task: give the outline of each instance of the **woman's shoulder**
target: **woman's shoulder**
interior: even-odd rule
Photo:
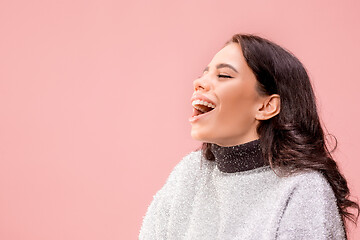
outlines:
[[[165,191],[177,191],[178,188],[179,190],[179,186],[186,183],[187,184],[191,182],[190,180],[192,179],[196,179],[199,173],[200,165],[201,151],[197,150],[199,151],[193,151],[189,153],[188,153],[184,156],[182,158],[173,168],[168,177],[165,183],[165,184],[161,190],[162,193],[165,189],[169,189]]]
[[[298,173],[288,178],[284,178],[284,182],[289,182],[285,197],[281,199],[280,203],[282,203],[278,232],[279,239],[289,239],[289,234],[293,235],[293,239],[307,239],[311,236],[317,239],[325,237],[325,235],[332,239],[343,239],[344,234],[341,217],[337,204],[337,200],[330,184],[322,173],[316,170],[309,170],[309,171]]]
[[[188,153],[177,163],[173,169],[172,173],[176,174],[191,171],[193,171],[199,168],[200,168],[201,161],[202,155],[201,150],[196,150]]]
[[[310,170],[302,170],[292,174],[289,176],[284,178],[288,181],[293,183],[296,184],[308,185],[313,186],[317,185],[324,186],[329,186],[329,184],[326,178],[322,173],[318,171],[313,169],[308,169]]]
[[[300,195],[309,195],[309,196],[313,195],[314,197],[319,196],[326,197],[324,198],[335,200],[334,192],[329,182],[324,175],[324,174],[316,170],[303,170],[286,177],[282,178],[281,182],[285,185],[287,189],[294,193],[294,192],[303,193]]]

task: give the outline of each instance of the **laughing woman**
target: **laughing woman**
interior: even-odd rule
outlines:
[[[194,94],[191,100],[195,112],[190,119],[192,138],[202,142],[201,146],[184,157],[174,168],[163,187],[155,194],[143,220],[139,236],[140,240],[157,239],[220,240],[241,239],[268,240],[293,239],[320,240],[347,239],[346,218],[356,223],[360,209],[358,204],[348,199],[349,191],[345,177],[341,174],[326,145],[324,133],[319,119],[314,93],[306,70],[300,61],[291,53],[273,42],[255,35],[245,34],[235,34],[213,58],[200,77],[194,81]],[[356,217],[347,210],[354,207],[358,213]]]

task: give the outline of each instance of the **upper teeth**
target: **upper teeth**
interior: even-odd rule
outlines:
[[[207,106],[213,108],[215,108],[215,105],[210,103],[206,101],[200,100],[194,100],[192,103],[192,104],[195,108],[195,105],[199,104]]]

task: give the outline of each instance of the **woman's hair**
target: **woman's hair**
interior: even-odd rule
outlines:
[[[305,68],[302,64],[291,52],[268,40],[252,34],[236,34],[224,44],[236,43],[240,45],[244,56],[248,65],[256,76],[257,82],[256,90],[260,96],[268,96],[274,94],[280,94],[281,108],[280,113],[267,120],[261,120],[256,130],[259,136],[263,155],[275,173],[274,168],[281,169],[281,175],[285,176],[304,170],[317,170],[325,176],[334,191],[346,236],[345,217],[357,224],[360,208],[356,202],[349,200],[349,190],[346,179],[341,173],[331,154],[337,148],[337,140],[334,148],[330,153],[326,145],[323,131],[317,111],[316,100],[309,77]],[[211,143],[203,142],[197,150],[201,149],[203,157],[207,160],[214,161],[214,156],[211,151]],[[349,207],[357,209],[357,216],[347,211]]]

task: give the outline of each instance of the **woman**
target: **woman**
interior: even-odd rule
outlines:
[[[195,139],[203,142],[201,147],[186,155],[174,168],[163,187],[157,192],[145,215],[138,239],[255,239],[308,239],[347,239],[345,217],[356,223],[360,209],[358,204],[348,199],[349,191],[346,180],[340,172],[325,143],[324,133],[318,116],[314,93],[307,72],[299,60],[289,52],[272,42],[255,35],[235,34],[213,58],[200,77],[194,81],[194,94],[191,100],[194,110],[193,116],[188,119],[192,125],[191,136]],[[351,206],[359,211],[356,218],[346,210]]]

